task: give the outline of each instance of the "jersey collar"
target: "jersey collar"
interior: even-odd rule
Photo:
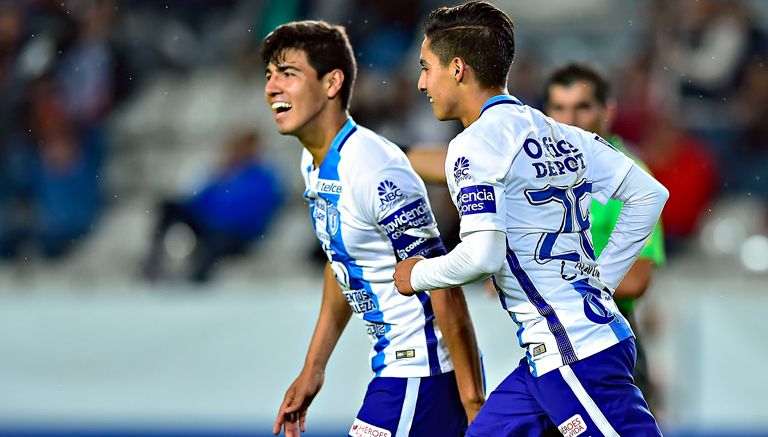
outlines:
[[[331,150],[340,151],[349,137],[353,133],[357,130],[357,125],[352,117],[348,117],[345,123],[341,129],[334,138],[331,145]]]
[[[498,95],[493,97],[486,101],[481,110],[480,116],[489,108],[497,105],[506,104],[522,105],[522,103],[518,100],[512,96],[504,94],[505,95]]]

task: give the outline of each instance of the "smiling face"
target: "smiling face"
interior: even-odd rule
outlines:
[[[265,98],[273,113],[276,122],[278,133],[300,137],[318,120],[320,115],[328,106],[329,98],[325,84],[327,75],[318,79],[317,72],[310,64],[304,51],[295,49],[285,49],[276,63],[269,63],[266,72]]]
[[[430,49],[430,42],[429,38],[425,38],[421,48],[420,63],[422,67],[418,82],[418,87],[420,91],[426,93],[432,106],[435,117],[441,121],[459,119],[457,108],[459,100],[458,91],[458,83],[451,68],[451,63],[445,66],[442,65],[438,57]]]
[[[595,85],[586,81],[577,81],[569,85],[553,84],[549,86],[546,107],[548,115],[558,122],[576,126],[587,131],[605,135],[610,123],[610,109],[596,98]]]

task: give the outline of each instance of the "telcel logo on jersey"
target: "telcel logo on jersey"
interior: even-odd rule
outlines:
[[[339,182],[337,181],[322,179],[318,179],[317,184],[317,192],[322,193],[340,195],[342,188]]]
[[[393,203],[403,198],[404,196],[401,189],[397,187],[394,183],[388,180],[385,180],[379,184],[377,188],[378,194],[381,202],[379,208],[384,209]]]
[[[454,165],[454,177],[457,185],[460,181],[471,179],[471,175],[469,170],[470,164],[466,157],[459,157]]]
[[[485,213],[496,213],[495,197],[493,187],[488,185],[473,185],[475,186],[462,187],[457,197],[457,202],[459,206],[459,211],[460,215],[465,215]]]

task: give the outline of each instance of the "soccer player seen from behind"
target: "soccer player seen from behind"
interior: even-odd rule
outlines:
[[[514,53],[513,21],[503,12],[489,3],[473,1],[457,7],[435,9],[426,20],[418,88],[427,94],[437,120],[460,120],[466,129],[450,142],[445,167],[449,190],[459,212],[461,243],[447,255],[426,259],[417,256],[398,263],[395,275],[397,288],[405,295],[464,284],[492,275],[503,307],[517,325],[518,341],[527,351],[519,365],[491,394],[468,430],[466,436],[506,436],[537,435],[558,430],[565,435],[650,436],[661,433],[632,377],[635,355],[634,336],[625,318],[619,312],[612,295],[642,249],[660,215],[669,192],[664,187],[598,135],[557,122],[507,93],[507,77]],[[613,197],[625,203],[608,245],[596,260],[589,235],[589,207],[592,197],[603,203]]]
[[[295,436],[304,431],[307,409],[322,386],[325,368],[332,351],[352,314],[361,319],[371,340],[370,364],[375,376],[369,385],[363,404],[348,433],[352,435],[406,436],[461,435],[484,401],[479,351],[461,288],[407,297],[397,293],[392,276],[397,261],[413,256],[434,257],[445,253],[423,184],[397,146],[355,122],[347,113],[356,71],[354,56],[344,28],[319,21],[302,21],[281,25],[266,37],[261,50],[266,69],[265,95],[280,134],[295,136],[304,147],[300,168],[306,187],[304,194],[317,238],[327,256],[320,312],[301,373],[287,390],[272,432]]]
[[[644,170],[649,171],[628,149],[621,138],[611,132],[611,125],[615,115],[615,102],[610,96],[610,86],[606,78],[598,71],[588,65],[569,63],[555,70],[549,77],[545,86],[545,112],[556,121],[576,126],[584,130],[597,133],[619,151],[631,158]],[[661,224],[659,220],[636,261],[616,289],[614,295],[614,299],[621,313],[627,318],[631,326],[635,325],[633,313],[636,299],[645,293],[651,281],[654,267],[662,266],[665,261],[664,239]],[[599,257],[606,246],[621,210],[622,202],[611,199],[604,206],[594,199],[590,206],[590,228],[595,256]],[[652,408],[655,395],[652,382],[649,378],[647,360],[641,342],[636,336],[637,361],[634,371],[634,382],[641,390]]]

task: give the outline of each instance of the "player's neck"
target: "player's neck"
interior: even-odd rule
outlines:
[[[464,128],[466,128],[477,120],[480,116],[484,104],[492,97],[504,94],[508,94],[507,87],[494,87],[486,88],[476,87],[475,89],[467,91],[464,97],[464,101],[462,115],[460,119]]]
[[[317,118],[307,125],[298,138],[302,144],[313,157],[313,163],[315,168],[320,166],[328,152],[335,137],[345,124],[349,116],[348,111],[323,111]]]

